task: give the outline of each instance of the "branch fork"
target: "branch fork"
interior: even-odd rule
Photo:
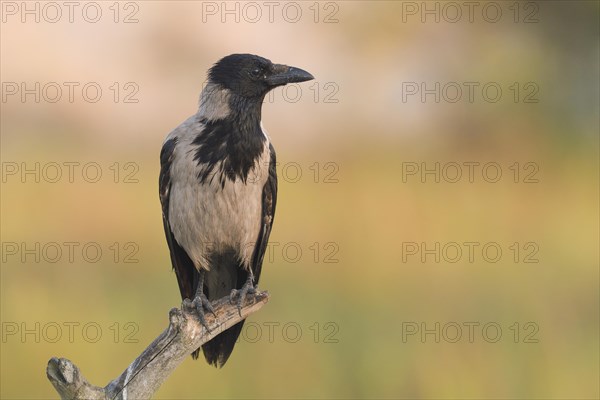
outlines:
[[[149,399],[169,376],[185,359],[189,355],[203,344],[209,341],[220,333],[245,319],[249,315],[257,311],[268,302],[269,296],[266,291],[247,295],[241,309],[238,310],[237,304],[231,304],[229,297],[225,297],[212,303],[216,317],[209,313],[205,316],[209,330],[203,327],[193,309],[184,307],[171,309],[169,313],[169,325],[129,366],[121,375],[103,387],[91,385],[83,375],[78,367],[67,359],[54,357],[49,360],[46,372],[48,378],[62,399],[110,400]]]

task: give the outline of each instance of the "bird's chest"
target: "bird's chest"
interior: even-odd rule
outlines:
[[[186,150],[178,152],[179,157],[175,160],[171,174],[172,183],[169,216],[171,227],[176,240],[187,252],[198,267],[209,268],[208,261],[211,252],[232,249],[239,255],[241,261],[247,266],[250,262],[253,249],[259,233],[262,213],[262,191],[268,176],[269,151],[267,142],[262,152],[257,158],[245,180],[222,178],[222,167],[224,160],[215,163],[206,179],[202,181],[197,177],[206,169],[193,158],[193,152]],[[186,149],[184,142],[181,150]]]

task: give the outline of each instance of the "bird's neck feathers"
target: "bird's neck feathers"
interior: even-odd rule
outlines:
[[[208,83],[200,94],[198,116],[209,121],[213,121],[226,118],[231,114],[230,102],[231,94],[229,90],[224,88],[219,85],[212,83]]]
[[[193,144],[197,146],[195,158],[201,168],[199,179],[203,182],[210,178],[214,167],[222,161],[220,180],[222,184],[228,179],[234,181],[238,178],[245,182],[250,171],[264,150],[266,137],[261,128],[261,113],[262,99],[252,99],[237,95],[220,85],[209,83],[201,93],[198,114],[198,120],[204,124],[204,130],[194,139]]]
[[[200,96],[198,113],[199,117],[208,121],[213,121],[225,119],[236,119],[242,122],[255,122],[250,120],[257,120],[260,124],[262,105],[264,97],[249,98],[237,94],[219,84],[212,83],[208,83],[202,91]]]
[[[261,119],[262,103],[265,97],[255,98],[250,98],[239,95],[219,84],[212,83],[208,83],[201,93],[200,98],[198,114],[199,119],[211,123],[223,123],[229,125],[233,130],[231,138],[244,141],[263,140],[264,136],[261,127]]]

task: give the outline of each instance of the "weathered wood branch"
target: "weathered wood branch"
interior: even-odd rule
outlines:
[[[185,358],[202,345],[220,333],[246,318],[250,314],[257,311],[267,302],[269,297],[267,292],[261,292],[254,295],[248,294],[240,313],[236,305],[230,303],[229,298],[225,297],[213,303],[216,318],[210,313],[205,314],[209,332],[203,327],[193,309],[186,307],[171,309],[169,313],[169,327],[151,343],[121,375],[104,387],[92,386],[81,373],[78,367],[67,359],[54,357],[49,360],[46,372],[49,379],[62,399],[110,400],[149,399],[161,385]]]

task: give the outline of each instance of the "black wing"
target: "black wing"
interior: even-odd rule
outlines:
[[[269,144],[270,160],[268,171],[268,178],[263,189],[262,198],[262,223],[253,255],[252,264],[252,270],[257,284],[261,273],[262,265],[273,223],[275,212],[277,196],[276,154],[272,144]]]
[[[195,292],[195,287],[198,281],[199,275],[192,261],[186,252],[176,241],[169,225],[169,200],[171,184],[170,169],[174,156],[174,152],[177,142],[177,138],[173,138],[165,142],[161,150],[160,156],[161,168],[159,178],[159,192],[162,209],[163,223],[166,237],[169,248],[173,268],[176,274],[182,299],[193,299]]]

